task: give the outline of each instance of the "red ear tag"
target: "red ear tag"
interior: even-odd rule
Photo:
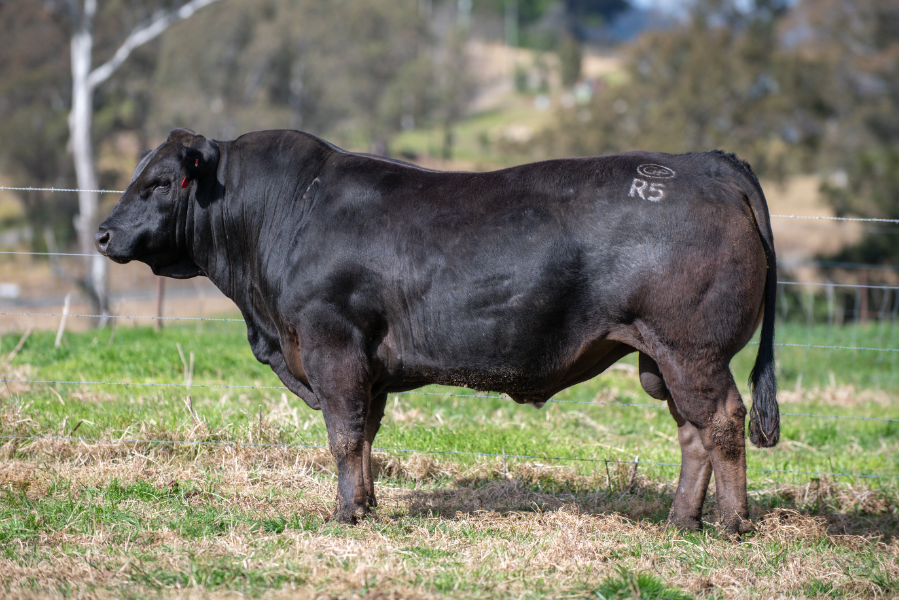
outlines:
[[[188,187],[189,185],[189,180],[187,176],[185,176],[181,184],[181,188],[183,189]],[[198,167],[199,159],[195,159],[195,167]]]

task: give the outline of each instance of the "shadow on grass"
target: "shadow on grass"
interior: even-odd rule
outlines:
[[[491,512],[504,514],[553,511],[563,507],[576,507],[580,513],[599,515],[617,513],[630,519],[661,523],[665,521],[673,497],[666,486],[637,483],[623,489],[598,488],[591,491],[555,484],[536,483],[521,477],[485,477],[464,478],[442,484],[435,489],[418,489],[402,491],[400,499],[405,503],[410,516],[435,516],[448,519],[461,519],[478,512]]]
[[[829,535],[880,537],[884,543],[889,543],[899,535],[899,498],[895,489],[874,489],[859,485],[842,485],[823,478],[804,485],[783,485],[755,495],[750,501],[751,518],[756,521],[771,515],[789,511],[823,520],[826,531]]]
[[[602,486],[592,490],[556,484],[537,483],[525,477],[512,476],[500,477],[483,476],[459,479],[444,483],[435,489],[415,489],[402,492],[399,499],[405,503],[410,516],[435,516],[447,519],[464,519],[477,512],[492,512],[502,514],[555,511],[563,507],[575,507],[580,513],[594,515],[617,514],[628,519],[661,525],[665,522],[673,500],[674,486],[639,479],[623,486]],[[810,497],[805,486],[783,486],[750,497],[750,517],[755,524],[777,521],[784,523],[800,516],[805,523],[815,521],[823,534],[841,536],[860,536],[890,542],[899,534],[899,513],[896,496],[886,491],[849,487],[823,482]],[[714,493],[710,493],[705,504],[704,521],[708,527],[715,522],[717,509]]]

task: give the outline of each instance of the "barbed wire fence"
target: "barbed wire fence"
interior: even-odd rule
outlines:
[[[237,441],[186,440],[53,436],[0,435],[0,440],[25,442],[42,440],[71,443],[114,443],[138,446],[167,445],[221,446],[267,448],[322,449],[328,446],[309,444],[256,443]],[[405,448],[375,448],[374,450],[390,454],[422,454],[564,462],[618,464],[670,467],[679,467],[680,463],[673,463],[566,456],[549,456],[534,454],[517,454]],[[287,387],[232,384],[111,381],[87,381],[7,378],[3,376],[0,380],[4,384],[15,383],[46,386],[71,385],[165,388],[170,387],[212,389],[273,390],[288,391]],[[857,295],[862,291],[877,290],[883,293],[881,308],[877,313],[881,320],[888,314],[894,322],[899,312],[899,286],[856,283],[777,281],[780,291],[789,286],[827,290],[830,305],[834,289],[855,289]],[[754,472],[885,480],[899,480],[899,475],[889,475],[832,471],[813,471],[761,468],[748,468]],[[777,341],[776,346],[797,348],[872,353],[894,356],[899,352],[899,348],[787,343]],[[238,318],[187,317],[131,315],[115,315],[116,319],[157,321],[210,322],[245,322]],[[899,219],[888,219],[787,215],[769,215],[774,219],[790,219],[820,221],[899,224]],[[784,416],[818,419],[837,419],[891,423],[899,423],[899,418],[807,413],[780,412]],[[552,398],[550,403],[624,407],[638,409],[665,410],[665,405],[613,402],[565,400]],[[505,400],[506,396],[483,394],[464,394],[420,391],[416,390],[391,395],[417,395],[453,398]],[[100,315],[18,311],[0,311],[0,316],[79,318],[99,319]],[[899,271],[899,267],[818,261],[805,261],[816,266],[844,269],[880,269]],[[0,255],[21,255],[63,257],[86,257],[94,254],[52,252],[0,251]],[[59,188],[24,188],[0,186],[0,190],[19,191],[73,192],[79,190]],[[93,190],[97,193],[124,193],[119,190]],[[892,306],[887,307],[890,295],[894,296]],[[814,308],[813,304],[805,309],[810,313]]]
[[[181,440],[159,439],[67,437],[45,436],[0,436],[0,440],[43,441],[146,445],[166,445],[207,446],[245,448],[316,449],[328,449],[328,446],[312,444],[253,442],[206,440]],[[541,461],[595,463],[674,467],[681,467],[680,463],[670,463],[646,461],[576,457],[567,457],[505,453],[468,452],[448,450],[427,450],[417,449],[372,447],[373,451],[391,454],[423,454],[510,459],[521,459]],[[870,479],[899,480],[899,476],[871,474],[850,473],[834,471],[813,471],[761,468],[747,468],[747,471],[759,472]]]

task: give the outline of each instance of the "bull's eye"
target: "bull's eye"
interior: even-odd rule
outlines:
[[[166,181],[158,181],[155,187],[160,190],[167,190],[170,186],[170,182]]]

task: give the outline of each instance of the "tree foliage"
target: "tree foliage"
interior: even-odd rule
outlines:
[[[726,2],[699,2],[686,25],[663,31],[649,31],[623,51],[627,78],[622,84],[607,86],[585,107],[574,107],[561,113],[559,126],[535,144],[550,148],[549,153],[591,155],[638,149],[649,149],[677,153],[724,147],[738,151],[762,172],[783,174],[784,170],[805,168],[821,144],[821,123],[832,109],[815,94],[809,98],[809,90],[817,90],[828,74],[818,58],[786,54],[775,41],[777,22],[784,9],[778,6],[743,14]]]
[[[171,35],[165,37],[156,74],[154,101],[148,125],[157,137],[175,126],[188,126],[209,135],[228,138],[247,130],[283,127],[297,128],[355,145],[368,144],[374,152],[388,153],[391,138],[406,123],[419,123],[446,109],[443,105],[453,101],[439,85],[437,67],[450,40],[438,38],[418,9],[418,0],[336,0],[325,4],[314,0],[230,0],[197,31],[190,22],[177,26]]]
[[[246,131],[281,127],[303,129],[343,144],[389,154],[392,137],[401,129],[433,122],[450,132],[466,110],[474,85],[465,51],[465,39],[447,27],[440,29],[418,0],[224,0],[193,18],[174,25],[157,39],[133,51],[115,74],[95,89],[92,102],[91,144],[99,150],[101,170],[95,187],[115,189],[126,183],[138,152],[123,156],[119,150],[122,134],[135,135],[141,150],[158,144],[173,127],[187,127],[220,139],[230,139]],[[77,29],[80,3],[73,0],[10,0],[0,3],[0,23],[5,41],[0,51],[0,137],[16,142],[0,146],[0,170],[20,186],[73,187],[73,172],[66,149],[70,137],[65,120],[72,105],[71,37]],[[130,32],[163,13],[184,5],[184,0],[106,0],[99,3],[91,27],[94,67],[110,59]],[[52,221],[62,244],[74,235],[72,219],[78,209],[75,195],[21,193],[38,244],[44,224]]]
[[[833,94],[835,119],[829,124],[830,138],[827,161],[839,174],[825,188],[839,214],[861,214],[883,218],[899,218],[899,86],[899,5],[885,0],[863,0],[849,5],[833,0],[819,0],[822,9],[801,14],[812,30],[802,41],[802,51],[826,55],[832,67],[831,90]]]
[[[794,16],[794,23],[807,24],[797,45],[799,52],[824,56],[830,68],[830,80],[826,91],[833,105],[832,116],[823,125],[825,141],[819,167],[828,173],[822,188],[838,215],[851,215],[876,218],[899,219],[899,4],[885,0],[860,0],[851,4],[834,0],[819,0],[803,3]],[[844,249],[832,258],[838,261],[899,264],[899,246],[892,235],[879,232],[864,237],[858,244]]]
[[[525,149],[532,156],[593,155],[641,149],[676,153],[724,148],[748,160],[759,174],[777,179],[801,172],[820,172],[825,178],[824,190],[837,213],[899,219],[899,13],[899,4],[888,0],[865,0],[849,3],[838,0],[803,0],[794,5],[780,0],[758,0],[746,11],[730,0],[698,0],[684,25],[647,33],[623,49],[625,77],[599,89],[588,105],[561,110],[558,124]],[[845,259],[879,262],[899,260],[899,246],[874,237],[841,256]]]
[[[32,1],[0,3],[0,26],[4,43],[0,45],[0,64],[4,65],[0,82],[0,138],[5,142],[0,149],[0,166],[10,182],[19,187],[67,187],[72,169],[65,148],[68,133],[66,122],[70,91],[67,81],[67,64],[59,60],[60,49],[65,48],[67,40],[44,6]],[[46,224],[64,237],[72,234],[71,218],[77,208],[73,195],[49,195],[42,192],[21,192],[20,196],[29,224],[33,231],[32,242],[34,250],[45,251],[42,231]]]

